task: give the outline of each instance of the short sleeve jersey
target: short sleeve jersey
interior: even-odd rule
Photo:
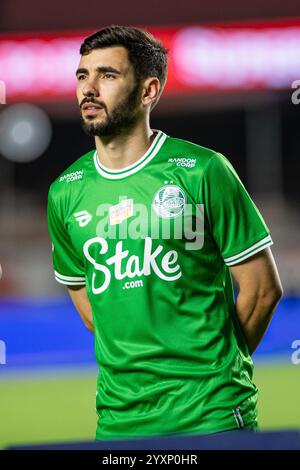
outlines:
[[[267,226],[232,165],[222,154],[181,139],[173,138],[157,130],[156,136],[147,152],[135,163],[120,170],[111,170],[103,166],[100,156],[93,150],[77,160],[51,185],[48,200],[48,224],[53,246],[53,261],[56,281],[68,285],[85,285],[92,308],[95,334],[95,353],[99,368],[96,402],[98,416],[97,439],[106,439],[160,435],[209,433],[256,424],[257,389],[252,380],[253,366],[246,341],[235,311],[233,284],[229,267],[247,259],[273,243]]]

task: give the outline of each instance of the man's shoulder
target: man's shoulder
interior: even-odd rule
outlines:
[[[84,154],[78,158],[62,172],[58,176],[51,184],[49,190],[49,194],[54,195],[59,193],[63,193],[69,190],[71,186],[78,182],[82,182],[86,176],[87,171],[89,167],[92,162],[93,156],[95,149],[94,149]]]
[[[201,145],[178,137],[169,136],[166,143],[165,150],[169,156],[169,162],[175,162],[179,166],[184,165],[189,163],[196,167],[201,166],[203,169],[210,161],[212,159],[220,154],[215,150]]]

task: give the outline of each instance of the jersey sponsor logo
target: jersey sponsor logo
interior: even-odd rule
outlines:
[[[64,175],[59,178],[59,182],[61,182],[66,181],[67,183],[81,179],[83,175],[83,170],[80,170],[70,173]]]
[[[146,237],[144,241],[144,253],[141,260],[136,254],[129,255],[129,251],[123,249],[123,240],[116,243],[114,255],[106,259],[105,256],[108,252],[109,247],[106,239],[99,237],[95,237],[86,241],[83,247],[83,251],[86,258],[94,267],[94,271],[92,275],[92,293],[99,294],[105,291],[109,287],[112,276],[117,280],[130,279],[137,277],[149,276],[154,274],[161,279],[167,281],[174,281],[180,278],[182,274],[180,266],[178,262],[178,253],[174,250],[170,250],[163,254],[163,246],[159,245],[153,250],[151,237]],[[95,255],[98,246],[99,259]],[[104,259],[104,264],[97,261]]]
[[[139,287],[143,287],[143,281],[141,280],[137,280],[135,281],[129,281],[125,282],[124,287],[123,285],[123,289],[130,289]]]
[[[195,158],[185,157],[179,157],[177,158],[170,158],[169,157],[168,162],[177,164],[175,165],[177,166],[191,168],[193,168],[195,165],[197,160]]]
[[[73,214],[80,227],[84,227],[85,226],[92,220],[92,216],[88,211],[84,210]]]
[[[173,185],[166,185],[158,190],[154,197],[153,201],[152,206],[155,211],[160,217],[168,219],[175,218],[179,216],[183,213],[186,203],[186,199],[184,191],[180,187]]]
[[[125,199],[127,200],[123,200],[118,204],[110,207],[109,212],[109,216],[110,224],[112,225],[119,224],[124,220],[132,216],[133,214],[133,199]]]

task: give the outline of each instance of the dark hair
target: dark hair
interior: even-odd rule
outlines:
[[[85,39],[80,48],[80,55],[87,55],[91,50],[108,47],[121,46],[125,47],[128,51],[128,58],[134,69],[135,77],[138,82],[148,77],[156,77],[159,79],[161,86],[160,92],[156,102],[153,103],[152,108],[154,107],[160,96],[166,81],[167,75],[167,57],[168,49],[164,48],[161,42],[148,32],[139,28],[126,26],[111,25],[96,32]]]

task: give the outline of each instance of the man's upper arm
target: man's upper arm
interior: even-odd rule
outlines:
[[[67,288],[69,294],[76,308],[79,312],[86,312],[87,315],[92,313],[90,312],[92,312],[90,303],[87,295],[86,288],[85,286],[79,286],[81,285],[76,286],[68,285]]]
[[[240,289],[244,289],[244,291],[262,296],[276,294],[282,294],[282,288],[278,272],[275,261],[270,248],[269,247],[248,258],[244,261],[234,265],[229,268],[233,277],[239,286]]]
[[[76,309],[83,321],[86,327],[92,332],[94,332],[93,320],[92,315],[92,310],[91,305],[88,298],[86,288],[85,286],[76,285],[76,286],[72,285],[68,285],[67,288],[69,294]]]
[[[242,262],[230,267],[231,273],[239,285],[239,290],[235,305],[235,311],[241,327],[244,333],[250,355],[255,351],[262,339],[267,329],[279,300],[282,295],[282,289],[276,266],[270,248],[266,248],[255,255]]]

